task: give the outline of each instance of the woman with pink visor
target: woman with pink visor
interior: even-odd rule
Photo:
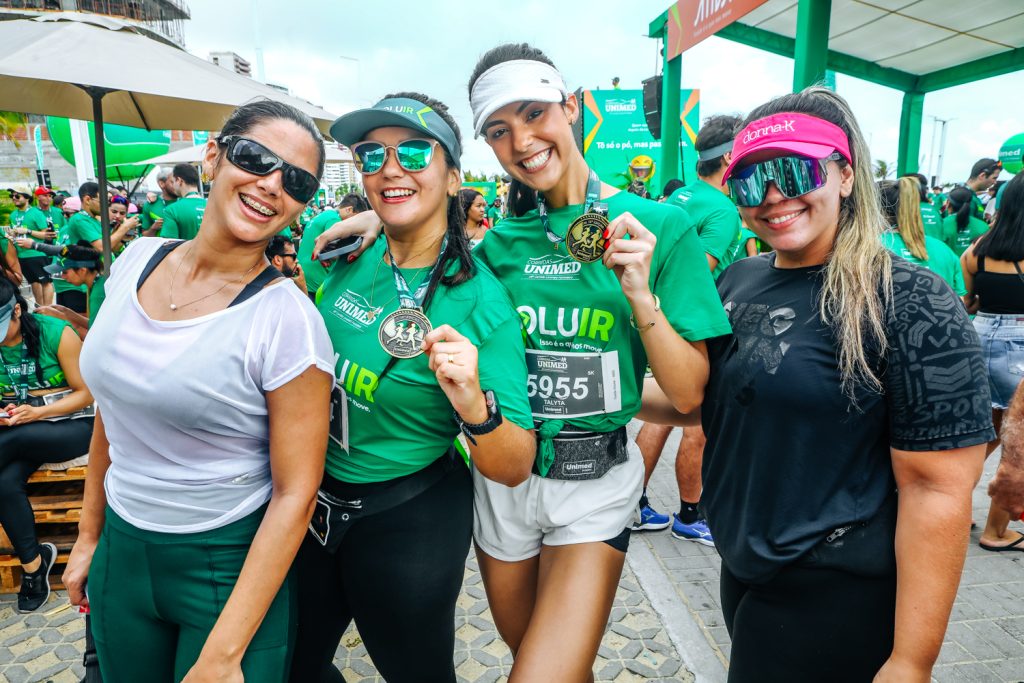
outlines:
[[[746,224],[775,251],[734,263],[716,282],[734,333],[708,342],[711,376],[700,415],[708,440],[703,463],[703,505],[722,558],[721,599],[732,646],[729,681],[927,681],[941,645],[963,564],[970,526],[971,492],[981,473],[985,442],[993,436],[984,367],[976,333],[955,294],[938,275],[891,255],[878,239],[885,226],[865,140],[845,100],[825,88],[810,88],[755,108],[736,137],[726,179]]]

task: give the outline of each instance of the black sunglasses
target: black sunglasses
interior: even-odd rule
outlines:
[[[279,169],[282,171],[282,186],[285,192],[301,203],[306,203],[315,196],[320,186],[319,180],[312,174],[305,170],[286,162],[273,152],[261,144],[248,138],[229,134],[219,139],[219,143],[227,147],[226,156],[231,163],[242,170],[260,176],[266,176]]]

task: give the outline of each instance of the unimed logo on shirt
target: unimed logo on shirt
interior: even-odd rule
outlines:
[[[336,298],[331,311],[334,315],[354,327],[361,330],[370,325],[381,311],[381,307],[372,307],[364,296],[351,290],[347,290]]]
[[[543,256],[529,259],[525,266],[523,272],[529,280],[576,280],[583,266],[568,255],[548,254]]]

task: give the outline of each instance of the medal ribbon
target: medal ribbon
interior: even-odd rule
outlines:
[[[401,308],[420,309],[430,282],[441,260],[441,256],[445,251],[448,241],[447,233],[442,242],[440,251],[437,259],[426,276],[418,286],[414,292],[410,292],[409,286],[404,276],[396,264],[395,260],[391,254],[389,244],[385,234],[385,242],[387,253],[390,259],[397,292]]]
[[[537,209],[548,240],[556,245],[565,240],[564,236],[559,236],[552,230],[547,212],[545,200],[543,194],[539,192],[537,194]],[[594,205],[600,199],[600,188],[601,182],[594,169],[589,169],[589,176],[587,186],[584,213],[590,212]]]

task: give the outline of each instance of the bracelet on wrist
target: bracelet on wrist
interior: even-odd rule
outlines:
[[[652,319],[652,320],[642,326],[637,324],[635,316],[631,313],[630,322],[631,326],[641,334],[654,326],[656,321]],[[660,298],[655,294],[651,294],[654,298],[654,313],[660,312]]]

